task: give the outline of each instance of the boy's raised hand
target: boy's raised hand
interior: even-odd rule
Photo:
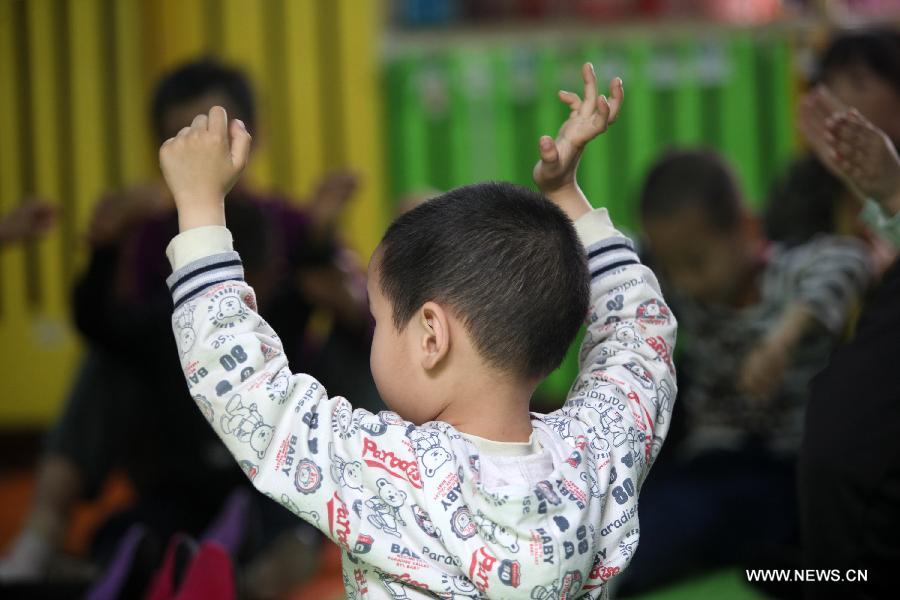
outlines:
[[[208,113],[197,115],[189,127],[185,127],[174,137],[163,143],[159,152],[161,169],[174,198],[178,210],[180,231],[211,225],[225,225],[224,199],[248,162],[252,139],[240,119],[229,122],[226,112],[222,107],[213,106]]]
[[[595,70],[589,62],[582,66],[584,85],[584,100],[572,92],[560,91],[558,97],[571,108],[570,116],[562,126],[555,140],[549,136],[542,136],[539,143],[540,158],[533,171],[533,179],[543,193],[562,208],[573,221],[592,209],[578,186],[576,180],[576,171],[583,149],[588,142],[605,131],[617,119],[623,98],[623,87],[621,78],[614,78],[610,84],[611,92],[610,100],[604,95],[598,96]]]

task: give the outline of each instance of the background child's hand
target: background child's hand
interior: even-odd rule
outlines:
[[[810,332],[817,331],[822,327],[816,316],[815,312],[802,302],[795,302],[787,307],[776,325],[748,352],[738,376],[738,389],[748,394],[750,401],[760,409],[772,401],[781,387],[791,362],[791,356],[794,350]]]
[[[802,100],[799,118],[800,128],[814,152],[827,168],[847,183],[856,194],[864,198],[872,198],[880,203],[893,214],[900,210],[900,160],[889,138],[867,120],[855,109],[845,106],[824,86],[819,86]]]
[[[749,396],[750,401],[758,407],[763,407],[773,400],[782,385],[786,371],[790,363],[790,358],[788,353],[782,345],[774,343],[762,342],[749,352],[743,363],[738,382],[738,388]]]
[[[42,235],[50,229],[56,220],[57,213],[55,208],[45,200],[36,198],[31,198],[20,204],[0,219],[0,244],[16,242],[33,239]]]
[[[887,135],[869,122],[855,108],[832,116],[826,122],[827,132],[826,136],[832,160],[840,171],[841,175],[864,194],[884,205],[895,204],[889,207],[894,212],[900,211],[900,197],[900,158]]]
[[[172,208],[172,198],[165,185],[160,182],[152,182],[105,194],[95,206],[90,220],[87,237],[89,242],[96,246],[120,241],[132,232],[133,228],[146,219],[164,213]]]
[[[196,116],[190,127],[183,128],[177,136],[164,142],[160,149],[160,163],[164,177],[172,193],[178,210],[180,231],[210,225],[224,225],[224,198],[236,181],[249,160],[251,137],[241,121],[235,119],[229,124],[226,112],[222,107],[213,106],[208,113]]]
[[[349,171],[337,171],[328,174],[321,180],[311,199],[308,208],[312,224],[313,234],[322,241],[332,235],[337,226],[339,217],[356,192],[359,186],[359,176]]]
[[[616,77],[611,83],[611,99],[597,95],[596,76],[592,65],[587,63],[581,68],[584,84],[584,99],[571,92],[560,91],[558,97],[572,109],[569,118],[562,126],[555,140],[548,135],[540,138],[540,158],[533,171],[533,179],[543,193],[559,205],[573,220],[592,209],[576,184],[576,172],[581,153],[588,142],[605,131],[617,118],[623,98],[622,80]]]

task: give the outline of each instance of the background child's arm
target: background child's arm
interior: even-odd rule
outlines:
[[[175,271],[168,280],[175,307],[172,322],[181,353],[181,364],[195,402],[257,488],[313,524],[346,549],[362,530],[398,538],[408,527],[398,507],[414,503],[422,505],[423,479],[419,472],[418,447],[407,436],[409,424],[390,412],[378,416],[361,410],[353,411],[346,398],[329,398],[323,386],[310,375],[292,374],[278,336],[257,313],[255,293],[244,281],[240,257],[231,250],[231,235],[223,225],[222,200],[245,163],[250,139],[240,124],[228,127],[224,111],[215,107],[205,119],[200,119],[161,148],[161,165],[178,207],[181,232],[166,250]],[[457,468],[448,453],[446,462],[434,465],[434,476],[440,478]],[[430,448],[446,441],[438,432],[429,433]],[[212,132],[213,119],[220,121]]]
[[[778,322],[772,329],[748,355],[744,362],[738,385],[746,393],[756,402],[765,402],[772,399],[780,388],[794,351],[804,337],[823,326],[808,305],[802,302],[794,302],[787,307]]]

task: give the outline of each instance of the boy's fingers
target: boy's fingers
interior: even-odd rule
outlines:
[[[847,143],[852,145],[857,148],[863,147],[870,139],[870,133],[866,127],[856,122],[847,119],[842,122],[842,138],[846,140]]]
[[[192,129],[206,130],[208,125],[208,119],[206,114],[198,114],[193,120],[191,126]]]
[[[539,139],[539,149],[541,160],[547,163],[556,163],[559,159],[558,149],[552,137],[544,135]]]
[[[610,97],[608,100],[610,111],[607,123],[610,124],[614,123],[618,117],[619,112],[624,98],[624,92],[622,79],[617,77],[612,80],[610,87]]]
[[[856,147],[860,144],[864,143],[866,138],[866,132],[865,127],[851,119],[850,115],[845,114],[838,117],[835,121],[832,128],[833,133],[842,143]]]
[[[187,126],[185,127],[184,127],[180,130],[179,131],[176,137],[183,137],[188,134],[191,130],[191,126]]]
[[[581,100],[578,95],[568,91],[560,90],[558,93],[559,97],[563,102],[569,106],[572,111],[577,111],[581,104]]]
[[[602,124],[604,132],[610,121],[611,107],[605,95],[601,95],[596,101],[598,113],[595,115],[595,119],[599,119]]]
[[[837,152],[845,163],[852,164],[856,164],[859,158],[857,150],[853,145],[843,142],[839,142],[836,148]]]
[[[580,107],[580,111],[583,116],[589,116],[593,111],[597,101],[597,86],[596,77],[593,65],[590,63],[585,63],[582,68],[582,74],[584,82],[584,101]]]
[[[224,138],[227,137],[228,127],[228,119],[226,111],[222,106],[214,106],[209,110],[208,121],[208,127],[210,131]]]
[[[238,119],[232,120],[229,128],[231,156],[233,165],[240,170],[245,167],[249,159],[252,138],[242,122]]]

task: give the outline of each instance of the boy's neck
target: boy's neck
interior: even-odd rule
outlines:
[[[474,377],[460,384],[454,392],[453,397],[457,399],[447,405],[435,419],[452,424],[459,432],[499,442],[528,442],[533,431],[529,407],[531,397],[536,387],[536,383],[489,382],[484,378]]]

